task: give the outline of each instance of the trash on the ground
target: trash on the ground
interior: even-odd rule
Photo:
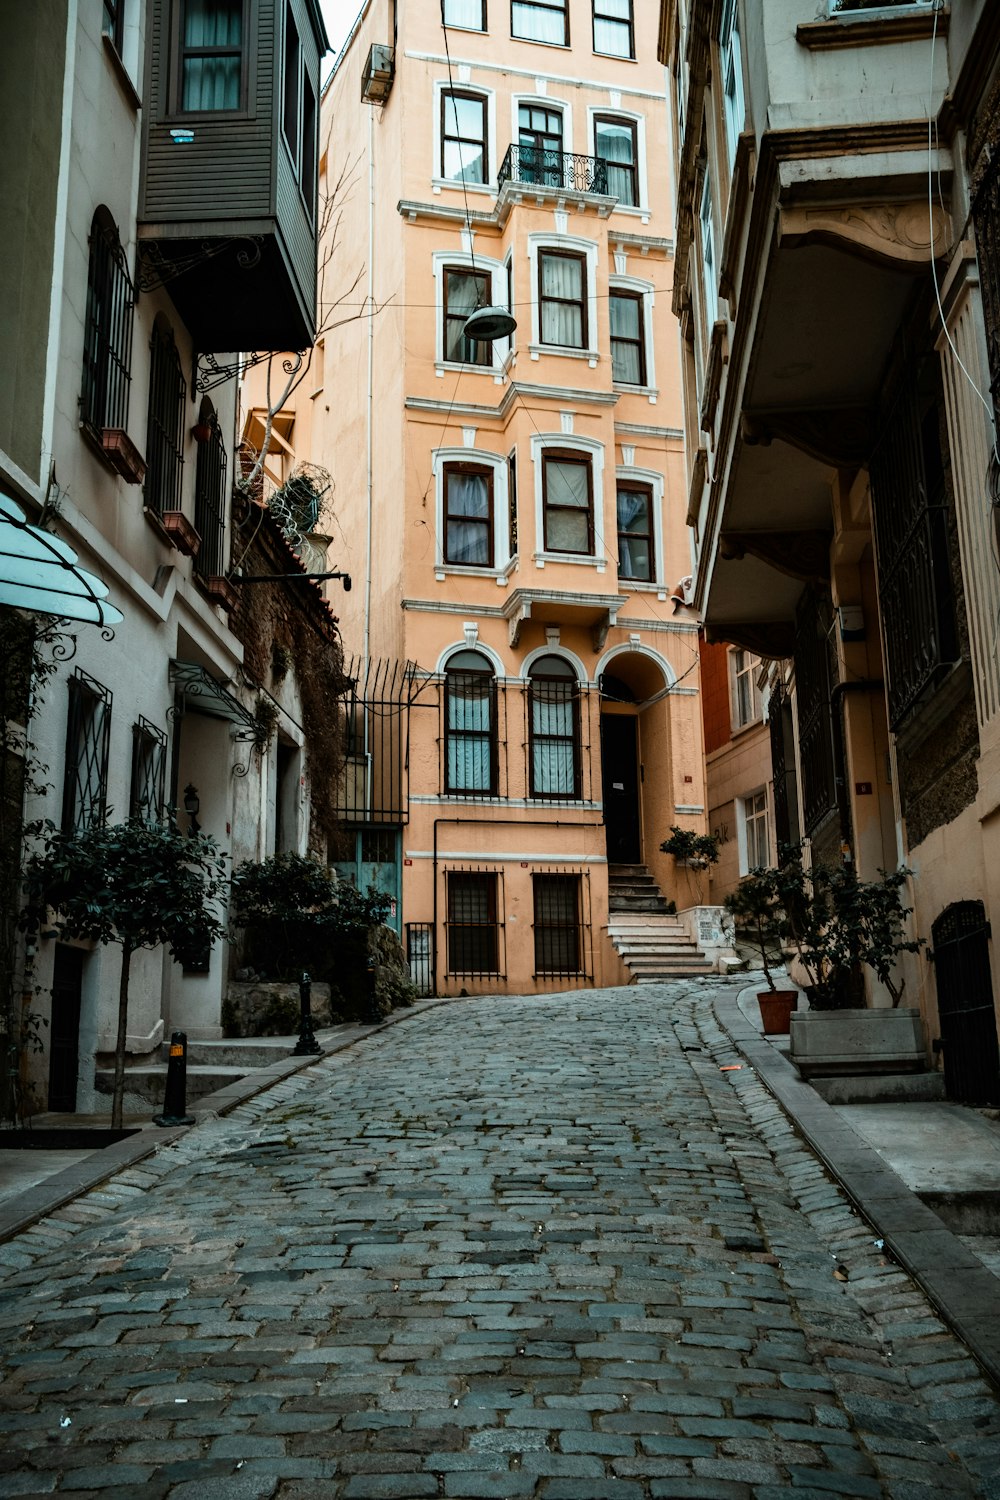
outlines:
[[[240,1460],[235,1464],[235,1469],[238,1470],[242,1468],[246,1460]]]
[[[721,1071],[737,1071],[742,1070],[743,1065],[735,1064],[728,1065],[721,1065],[719,1069]]]
[[[188,1404],[188,1398],[174,1398],[174,1404]]]
[[[879,1250],[884,1250],[885,1242],[883,1238],[876,1238],[873,1243],[875,1248]]]
[[[835,1279],[842,1282],[846,1282],[849,1278],[849,1273],[847,1268],[842,1264],[838,1264],[835,1268],[833,1274]]]
[[[64,1429],[72,1425],[72,1419],[68,1416],[61,1416],[59,1423],[60,1427]]]

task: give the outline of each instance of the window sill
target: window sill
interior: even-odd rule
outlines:
[[[479,578],[483,580],[494,579],[497,585],[504,585],[513,564],[482,566],[460,565],[439,562],[435,566],[435,580],[442,583],[448,576],[458,576],[472,578]]]
[[[578,348],[570,346],[561,346],[537,343],[531,343],[528,347],[531,359],[537,361],[542,355],[563,358],[572,358],[588,361],[590,368],[596,368],[599,357],[598,351]]]
[[[913,10],[905,12],[895,8],[881,8],[868,11],[842,12],[828,19],[801,23],[796,27],[796,42],[809,50],[831,50],[843,48],[894,43],[931,38],[935,33],[935,14],[937,36],[947,36],[950,10],[946,7],[936,13],[931,3],[923,5],[914,4]]]
[[[636,63],[636,56],[603,52],[595,48],[593,54],[596,57],[607,58],[614,61],[630,63]]]
[[[463,182],[459,179],[447,179],[436,175],[432,180],[432,189],[436,194],[444,190],[451,190],[461,193],[466,192],[487,195],[492,197],[496,195],[497,189],[492,183]]]
[[[556,50],[561,50],[568,51],[572,49],[568,42],[558,43],[536,38],[524,37],[511,33],[511,40],[524,42],[530,45],[544,46]]]
[[[619,572],[618,576],[620,588],[626,592],[656,594],[660,601],[666,601],[668,596],[664,585],[655,581],[649,581],[626,578]]]
[[[435,375],[442,376],[448,372],[457,372],[477,374],[497,378],[502,375],[502,365],[496,364],[489,366],[457,362],[435,361]]]
[[[648,224],[650,219],[651,211],[647,206],[637,205],[627,205],[618,200],[615,204],[613,211],[614,214],[623,214],[632,217],[641,218],[642,224]]]
[[[532,558],[538,568],[543,568],[547,563],[556,564],[566,564],[594,568],[599,573],[604,573],[606,569],[606,559],[599,556],[543,551],[533,553]]]
[[[751,720],[741,724],[731,723],[731,732],[730,737],[732,741],[739,738],[753,730],[763,727],[765,722],[762,715]]]
[[[635,385],[623,382],[613,382],[612,390],[620,394],[629,394],[647,397],[649,404],[656,404],[659,392],[657,387],[641,385]]]
[[[142,108],[142,100],[112,39],[107,33],[102,33],[102,41],[104,50],[121,89],[133,110],[138,111]]]

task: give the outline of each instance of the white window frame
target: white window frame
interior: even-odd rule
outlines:
[[[626,53],[606,51],[597,47],[596,33],[597,19],[595,0],[591,0],[591,35],[592,49],[595,56],[614,58],[629,61],[635,61],[637,44],[636,33],[636,0],[630,0],[629,9],[630,14],[627,25],[631,50]],[[625,24],[620,17],[602,16],[601,19],[621,25]]]
[[[589,106],[587,110],[588,153],[596,159],[596,117],[608,118],[619,118],[623,121],[634,125],[636,129],[636,174],[638,201],[637,205],[624,205],[617,202],[613,212],[642,217],[644,222],[648,222],[650,213],[647,169],[646,122],[644,114],[619,107],[601,106]]]
[[[706,165],[703,177],[699,211],[700,242],[702,266],[702,276],[705,293],[706,337],[710,334],[715,318],[718,296],[718,273],[717,269],[715,224],[711,174]]]
[[[570,0],[563,0],[562,7],[565,19],[564,40],[560,42],[547,40],[543,38],[525,35],[514,31],[514,15],[513,0],[508,0],[510,33],[511,39],[526,42],[530,44],[566,48],[570,46],[571,31]],[[551,8],[556,10],[560,7],[556,4],[552,4]],[[531,4],[533,0],[523,0],[527,4]]]
[[[453,252],[437,251],[432,255],[435,313],[435,370],[439,376],[450,370],[460,370],[492,377],[500,375],[511,346],[511,339],[502,339],[492,342],[492,364],[477,365],[444,360],[444,269],[474,270],[489,273],[491,303],[496,306],[507,306],[507,262],[490,259],[462,251]]]
[[[435,485],[435,571],[439,581],[447,575],[461,575],[502,582],[509,562],[509,502],[507,476],[507,455],[469,447],[446,447],[432,450],[432,469]],[[493,478],[493,566],[471,566],[446,562],[444,550],[444,476],[446,467],[451,464],[475,464],[491,470]]]
[[[536,233],[528,235],[528,257],[531,294],[531,339],[529,350],[532,359],[536,360],[542,355],[589,360],[591,367],[596,367],[599,356],[597,344],[598,314],[597,285],[598,246],[595,241],[574,236]],[[541,250],[568,251],[583,255],[585,268],[589,348],[580,348],[542,343],[540,337],[540,313],[538,289],[539,254]]]
[[[617,490],[620,483],[625,485],[634,484],[651,489],[652,525],[651,541],[653,549],[651,564],[652,577],[649,581],[620,577],[620,588],[625,591],[663,591],[664,555],[662,519],[665,483],[663,474],[655,470],[631,466],[618,466],[615,470],[615,532],[617,553]]]
[[[547,562],[594,567],[599,574],[606,571],[607,560],[605,544],[604,444],[595,439],[560,432],[536,433],[531,436],[531,452],[535,507],[535,546],[531,559],[542,568]],[[544,544],[543,459],[548,449],[576,452],[590,460],[593,502],[593,527],[594,551],[590,554],[545,551]],[[519,551],[524,552],[523,539],[519,534]]]
[[[743,74],[742,47],[739,18],[739,0],[726,0],[723,10],[720,32],[720,73],[722,86],[724,123],[730,175],[733,171],[739,137],[745,127],[746,103]]]
[[[469,26],[447,19],[447,0],[443,0],[441,11],[443,24],[450,30],[458,30],[478,34],[485,34],[488,29],[488,0],[480,0],[480,8],[482,20],[482,26]]]
[[[516,145],[519,139],[519,109],[522,104],[557,109],[561,112],[563,123],[562,137],[564,154],[572,153],[574,144],[572,104],[566,99],[535,93],[519,93],[512,96],[511,103],[511,143]]]
[[[435,195],[443,189],[463,192],[463,180],[443,177],[440,170],[442,161],[442,93],[457,92],[461,94],[482,96],[486,104],[487,151],[490,174],[485,183],[465,182],[464,187],[468,192],[494,195],[496,191],[496,179],[499,168],[496,145],[496,96],[494,90],[480,85],[457,82],[453,83],[447,78],[435,80],[434,87],[432,126],[433,147],[431,181]]]
[[[752,868],[769,867],[771,859],[771,814],[768,787],[765,785],[736,798],[738,858],[740,876],[746,876]],[[763,819],[764,860],[751,859],[750,848],[750,823],[759,824]],[[762,806],[757,806],[758,799],[762,799]]]
[[[653,310],[655,303],[655,288],[652,282],[629,276],[610,275],[608,279],[609,292],[621,291],[638,294],[641,299],[646,381],[645,385],[634,385],[614,380],[612,374],[613,388],[628,393],[648,395],[654,405],[658,392],[656,381],[653,335]],[[610,346],[610,328],[609,324],[609,363],[611,359]]]
[[[728,670],[732,731],[738,733],[763,721],[763,700],[756,680],[761,667],[760,660],[750,652],[740,647],[731,647],[728,654]],[[750,715],[743,719],[740,710],[740,680],[745,677],[748,681],[750,689]],[[739,656],[745,658],[745,664],[741,667],[737,664]]]

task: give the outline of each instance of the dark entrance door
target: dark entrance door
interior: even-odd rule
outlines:
[[[982,901],[966,901],[952,904],[941,913],[932,926],[932,947],[935,963],[946,1089],[949,1097],[958,1102],[981,1105],[1000,1103],[1000,1050],[993,999],[988,945],[989,933]]]
[[[84,951],[61,944],[56,944],[51,994],[50,1051],[48,1109],[55,1112],[75,1112],[77,1105],[77,1087],[79,1063],[79,1031]]]
[[[604,814],[609,863],[637,864],[642,860],[639,801],[639,777],[637,747],[637,720],[634,716],[604,713],[601,718],[602,771]]]

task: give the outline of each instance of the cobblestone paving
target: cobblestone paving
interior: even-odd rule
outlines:
[[[387,1500],[429,1496],[612,1500],[770,1500],[773,1496],[1000,1497],[1000,1401],[906,1276],[889,1263],[749,1069],[721,1071],[738,1060],[710,1014],[718,979],[527,1000],[469,1000],[415,1017],[291,1079],[224,1120],[210,1122],[0,1248],[0,1497],[70,1492],[79,1497]]]

